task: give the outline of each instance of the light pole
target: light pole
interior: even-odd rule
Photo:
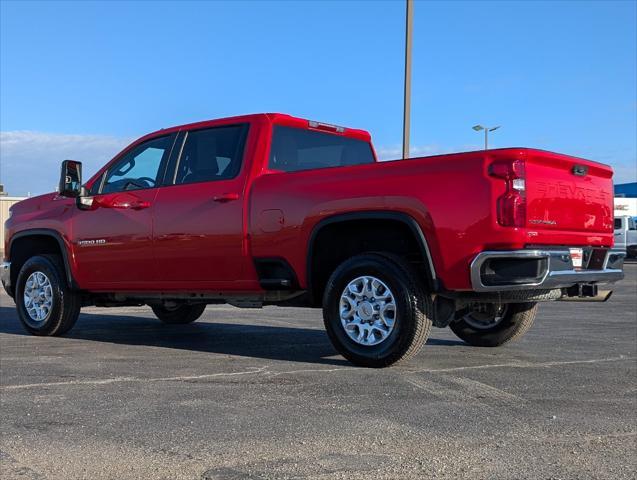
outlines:
[[[500,128],[500,126],[490,127],[485,127],[481,125],[476,125],[472,127],[474,131],[479,131],[484,130],[484,149],[487,150],[488,148],[488,133],[496,130]]]
[[[411,86],[411,62],[412,40],[413,12],[413,0],[406,0],[406,26],[405,49],[405,67],[404,90],[404,105],[403,128],[403,158],[409,158],[409,146],[410,124],[410,108]]]

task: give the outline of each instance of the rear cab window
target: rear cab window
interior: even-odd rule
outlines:
[[[288,172],[375,163],[375,158],[370,143],[366,141],[341,135],[319,131],[278,125],[274,127],[273,137],[269,161],[269,168],[273,170]]]
[[[620,218],[615,218],[614,221],[614,229],[621,229],[622,227],[622,219]]]

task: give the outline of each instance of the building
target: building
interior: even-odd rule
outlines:
[[[614,186],[615,197],[626,198],[637,198],[637,182],[628,183],[620,184]]]
[[[25,199],[25,197],[10,197],[5,195],[0,195],[0,253],[2,253],[4,249],[4,236],[5,238],[4,225],[5,222],[8,218],[9,214],[9,210],[11,206],[20,201]]]
[[[637,182],[630,183],[620,184],[614,186],[614,217],[625,216],[637,217]]]
[[[614,216],[617,217],[622,216],[626,216],[637,217],[637,198],[614,197]]]

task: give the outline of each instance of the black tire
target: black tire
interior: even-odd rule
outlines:
[[[166,324],[188,324],[197,320],[203,313],[206,307],[206,304],[182,304],[172,308],[167,308],[162,305],[150,305],[153,311],[159,320]]]
[[[328,281],[323,298],[323,314],[325,326],[329,337],[337,351],[352,363],[360,366],[377,368],[386,367],[409,358],[417,354],[427,339],[432,325],[431,319],[432,303],[430,296],[426,294],[417,273],[408,263],[398,256],[381,252],[357,255],[343,262],[334,272]],[[350,338],[341,321],[340,307],[341,297],[345,289],[352,281],[363,276],[372,276],[386,284],[393,296],[396,305],[393,327],[387,337],[376,345],[363,345]]]
[[[450,328],[458,337],[467,343],[474,346],[489,347],[496,347],[512,341],[518,340],[530,329],[534,322],[536,316],[538,305],[536,302],[527,302],[525,303],[518,303],[506,304],[506,309],[502,315],[502,319],[491,328],[476,328],[470,324],[467,320],[472,321],[465,316],[458,320],[451,323]],[[475,319],[472,323],[476,324]]]
[[[57,255],[42,255],[32,257],[25,262],[17,276],[15,300],[19,318],[24,328],[31,334],[41,336],[57,336],[62,335],[70,330],[78,319],[81,307],[81,299],[79,294],[71,290],[67,282],[64,268],[61,257]],[[37,272],[43,273],[50,285],[51,306],[41,320],[36,320],[30,315],[29,310],[33,313],[33,309],[28,309],[25,303],[25,291],[27,280]],[[44,287],[41,291],[48,290]]]

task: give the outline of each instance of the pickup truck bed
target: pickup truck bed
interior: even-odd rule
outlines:
[[[561,245],[606,248],[612,245],[611,168],[593,162],[536,150],[516,148],[464,153],[340,168],[337,174],[329,169],[260,176],[252,185],[250,211],[256,213],[250,220],[252,254],[257,257],[274,257],[283,252],[301,280],[301,286],[306,287],[307,250],[302,246],[310,245],[315,226],[321,221],[344,213],[353,219],[358,213],[381,212],[398,216],[406,215],[420,227],[425,240],[425,257],[438,290],[464,291],[473,290],[479,285],[472,285],[469,266],[480,252],[524,249],[530,245],[540,248],[553,248]],[[525,161],[527,168],[527,218],[524,224],[516,228],[499,225],[497,219],[497,199],[507,191],[504,182],[496,182],[488,174],[489,165],[512,158]],[[586,187],[577,186],[571,171],[575,164],[589,169]],[[262,228],[271,212],[279,210],[285,204],[285,214],[280,210],[280,227]],[[364,229],[371,222],[363,222],[359,227]],[[343,259],[350,253],[342,250]]]

